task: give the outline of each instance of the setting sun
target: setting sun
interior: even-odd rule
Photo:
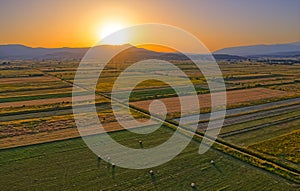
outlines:
[[[99,30],[98,34],[99,36],[99,40],[106,44],[108,44],[117,45],[126,43],[126,42],[128,39],[128,37],[123,33],[119,35],[115,35],[111,36],[110,35],[126,27],[122,24],[114,22],[112,22],[110,23],[104,24]]]

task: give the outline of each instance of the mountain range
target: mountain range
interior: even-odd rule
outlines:
[[[214,54],[227,54],[240,56],[247,57],[278,57],[283,56],[281,57],[290,56],[296,56],[300,57],[300,42],[293,42],[295,43],[277,44],[267,44],[269,45],[264,44],[247,46],[242,46],[225,48],[215,51]]]
[[[242,46],[226,48],[213,52],[213,56],[218,60],[227,59],[236,59],[241,60],[250,58],[261,57],[300,57],[300,42],[296,42],[294,43],[280,44],[262,45]],[[0,59],[68,59],[81,59],[89,49],[89,47],[83,48],[70,48],[66,47],[60,48],[34,48],[18,44],[9,44],[7,45],[0,45]],[[113,49],[120,49],[129,48],[126,51],[126,59],[131,58],[138,58],[142,57],[144,58],[178,60],[182,60],[189,59],[184,55],[179,53],[173,52],[175,53],[157,52],[153,51],[142,48],[138,48],[128,44],[123,45],[105,45],[97,46],[96,49],[100,51],[107,51],[109,52]],[[204,57],[208,55],[191,55],[194,56],[200,56]],[[125,55],[123,53],[123,58]]]
[[[18,60],[40,59],[81,59],[89,49],[89,47],[83,48],[66,48],[68,47],[60,48],[34,48],[18,44],[9,44],[7,45],[0,45],[0,59],[9,59],[13,60],[20,59]],[[142,48],[138,48],[129,44],[125,44],[123,45],[102,45],[93,47],[92,51],[98,52],[101,51],[101,53],[110,53],[116,50],[126,49],[122,54],[118,55],[118,59],[128,60],[129,59],[133,60],[146,59],[152,59],[175,60],[185,60],[190,59],[183,54],[176,52],[157,52],[149,50]],[[220,54],[214,55],[215,59],[247,59],[239,56]],[[194,58],[208,59],[211,58],[207,55],[202,55],[190,54],[188,55]]]

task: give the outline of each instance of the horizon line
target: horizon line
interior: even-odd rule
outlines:
[[[50,47],[36,46],[32,46],[24,44],[18,43],[6,43],[4,44],[0,44],[0,46],[2,46],[17,45],[22,46],[30,48],[34,48],[55,49],[65,48],[74,49],[80,49],[91,48],[97,46],[119,46],[128,45],[133,46],[137,48],[142,48],[153,51],[156,51],[154,50],[145,48],[141,46],[139,47],[139,45],[137,46],[133,45],[129,43],[119,44],[120,45],[112,44],[104,44],[92,46],[82,46],[75,47],[77,46],[72,47],[68,46],[56,47]],[[300,39],[299,41],[295,41],[283,43],[266,43],[252,44],[248,44],[232,46],[224,47],[210,52],[216,52],[220,50],[228,48],[241,47],[253,46],[264,45],[278,45],[287,44],[300,43]]]

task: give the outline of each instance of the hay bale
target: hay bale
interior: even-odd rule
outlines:
[[[196,187],[195,183],[191,183],[191,187],[194,188]]]

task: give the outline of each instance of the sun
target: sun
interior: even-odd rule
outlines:
[[[112,34],[126,27],[122,24],[115,22],[111,22],[109,23],[103,24],[102,27],[101,26],[98,33],[99,37],[99,40],[103,42],[101,43],[116,45],[125,44],[127,40],[127,36],[124,31],[118,35],[110,36]]]

